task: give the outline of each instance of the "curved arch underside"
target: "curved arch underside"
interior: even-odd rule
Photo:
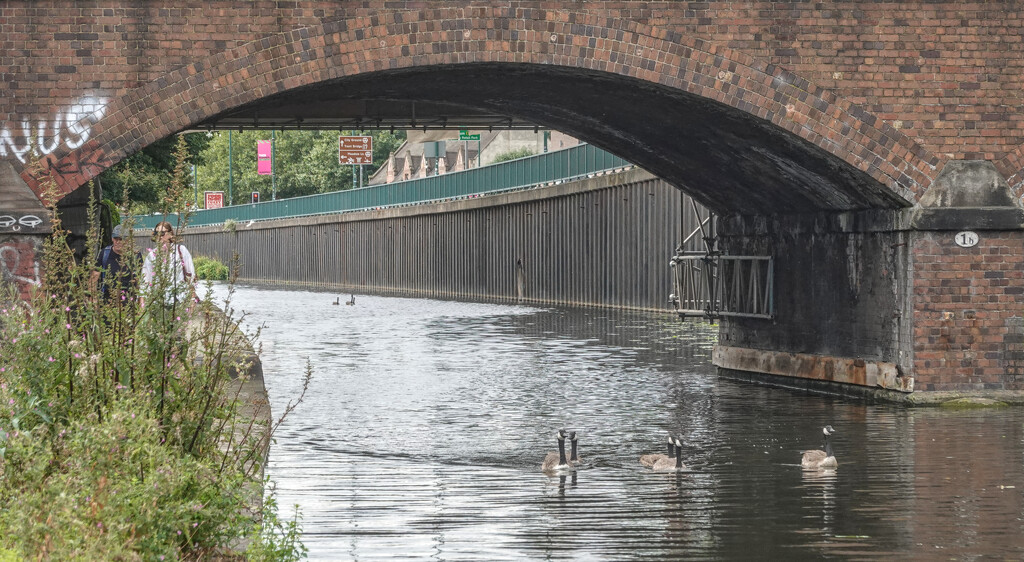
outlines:
[[[623,76],[580,69],[544,65],[477,63],[382,71],[323,82],[260,100],[231,111],[232,118],[249,115],[264,119],[301,116],[301,108],[351,100],[376,100],[438,102],[509,115],[570,134],[624,157],[692,195],[703,204],[721,213],[795,213],[909,207],[909,202],[872,177],[818,147],[766,121],[720,103],[677,90]],[[217,123],[218,115],[205,122]]]
[[[96,127],[93,140],[70,154],[46,160],[63,193],[74,189],[110,165],[160,138],[241,111],[298,105],[309,99],[417,100],[453,104],[504,114],[562,130],[622,156],[683,189],[718,213],[782,213],[900,208],[913,205],[926,190],[937,170],[938,159],[900,132],[858,106],[790,72],[739,52],[695,38],[629,21],[568,11],[451,7],[412,12],[385,12],[267,36],[187,65],[116,100]],[[36,180],[26,172],[21,175],[29,183]]]

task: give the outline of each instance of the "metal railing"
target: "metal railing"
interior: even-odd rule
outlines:
[[[305,196],[266,202],[230,206],[225,208],[196,211],[189,219],[189,226],[199,226],[222,223],[228,220],[247,221],[344,212],[457,199],[473,195],[525,189],[561,181],[569,181],[598,173],[633,166],[626,160],[588,144],[583,144],[570,148],[517,159],[493,165],[428,177],[329,193]],[[136,228],[152,229],[158,222],[165,219],[162,215],[135,216]],[[166,218],[173,223],[177,220],[177,215]]]
[[[704,317],[711,319],[729,316],[763,318],[774,318],[774,266],[773,257],[765,256],[687,255],[677,255],[670,262],[673,268],[673,303],[681,317]]]

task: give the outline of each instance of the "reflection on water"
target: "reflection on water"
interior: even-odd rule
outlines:
[[[754,558],[1020,558],[1024,552],[1023,414],[1018,409],[956,412],[868,404],[718,379],[709,363],[714,330],[666,316],[361,296],[354,307],[331,306],[332,294],[241,287],[234,303],[252,325],[263,325],[264,368],[272,403],[279,407],[298,394],[304,362],[308,356],[316,372],[307,400],[278,432],[267,473],[277,482],[280,505],[301,504],[311,559],[402,558],[473,559],[643,559],[659,556],[693,559]],[[559,426],[579,432],[584,466],[573,474],[547,476],[538,470]],[[683,434],[686,472],[658,474],[639,466],[640,454],[663,451],[666,431]],[[800,450],[819,447],[822,425],[835,426],[833,445],[840,466],[836,471],[808,472],[799,469]]]

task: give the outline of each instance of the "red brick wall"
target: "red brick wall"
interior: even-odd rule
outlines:
[[[980,244],[971,248],[961,248],[954,243],[954,232],[917,232],[913,246],[914,351],[917,390],[939,390],[1024,389],[1024,244],[1024,235],[1020,232],[980,231]]]
[[[473,6],[444,10],[451,17],[465,17],[493,33],[496,14],[572,24],[583,13],[598,16],[587,25],[618,18],[653,27],[652,34],[673,41],[693,41],[710,55],[699,63],[716,67],[715,55],[731,48],[771,74],[780,68],[794,73],[798,99],[819,95],[818,87],[833,89],[842,100],[859,105],[855,113],[879,145],[891,145],[896,157],[920,150],[919,159],[938,165],[945,159],[985,159],[994,161],[1019,190],[1024,59],[1021,11],[1006,3],[957,1],[888,3],[832,2],[802,3],[754,2],[447,2],[445,6]],[[208,1],[92,2],[7,0],[0,10],[0,79],[7,87],[0,101],[0,126],[16,137],[26,121],[30,130],[53,128],[57,113],[85,101],[115,100],[164,78],[176,69],[269,36],[344,18],[377,14],[384,10],[431,10],[440,3],[391,1],[345,2]],[[63,162],[61,173],[88,177],[139,146],[133,138],[114,136],[114,147],[83,162]],[[78,121],[64,123],[66,142],[53,153],[72,151],[90,128],[94,115],[75,112]],[[177,105],[173,98],[150,113],[198,111]],[[869,148],[851,151],[869,167],[878,154]],[[373,26],[383,20],[368,16],[349,28]],[[536,35],[522,43],[533,50],[543,43]],[[910,161],[882,154],[898,169]],[[484,48],[509,49],[508,43],[488,41]],[[427,41],[444,36],[440,29],[421,36]],[[835,115],[844,108],[838,103],[825,111]],[[11,146],[0,158],[13,158]],[[891,178],[910,169],[888,172]],[[295,44],[301,44],[302,34],[294,34]],[[377,56],[367,51],[355,59]]]
[[[42,251],[43,236],[21,235],[2,235],[0,239],[0,280],[5,284],[14,284],[22,300],[28,300],[32,290],[40,285],[42,276],[40,260]]]

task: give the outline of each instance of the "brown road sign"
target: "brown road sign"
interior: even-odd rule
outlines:
[[[368,136],[339,136],[339,164],[372,164],[372,137]]]

